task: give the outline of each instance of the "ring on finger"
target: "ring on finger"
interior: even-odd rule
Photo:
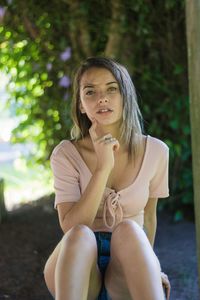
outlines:
[[[104,141],[109,141],[113,138],[111,137],[106,137],[108,136],[104,137]]]
[[[115,141],[115,138],[111,137],[105,137],[104,140],[106,142],[110,142]]]

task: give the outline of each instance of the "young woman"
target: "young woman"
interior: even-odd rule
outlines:
[[[64,236],[47,261],[44,272],[47,287],[56,300],[87,300],[102,299],[100,295],[105,299],[120,300],[165,300],[163,285],[167,290],[167,299],[169,299],[170,285],[166,274],[162,273],[158,259],[153,250],[156,227],[156,209],[158,198],[168,197],[168,147],[161,141],[148,135],[143,135],[141,128],[141,115],[138,107],[135,90],[129,74],[123,66],[108,58],[97,57],[88,59],[80,66],[74,81],[73,117],[74,125],[72,132],[73,140],[63,140],[54,150],[51,157],[51,165],[53,170],[55,191],[55,206],[58,211],[59,220]]]

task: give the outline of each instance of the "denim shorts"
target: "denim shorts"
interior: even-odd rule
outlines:
[[[109,300],[106,289],[105,290],[104,279],[105,272],[109,262],[110,258],[110,245],[111,237],[112,233],[108,232],[94,232],[96,238],[98,250],[98,263],[99,269],[102,275],[102,285],[101,290],[99,295],[98,300]]]

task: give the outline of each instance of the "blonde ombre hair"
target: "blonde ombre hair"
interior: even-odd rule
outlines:
[[[136,91],[130,76],[126,68],[120,64],[109,58],[103,57],[92,57],[85,60],[78,69],[74,78],[73,89],[72,116],[73,121],[74,125],[71,131],[71,137],[77,140],[86,137],[89,133],[89,129],[91,126],[91,122],[86,114],[82,114],[80,110],[80,82],[83,75],[87,70],[93,67],[104,68],[110,71],[113,75],[118,83],[120,91],[123,101],[123,110],[122,123],[120,129],[120,133],[122,141],[128,146],[129,157],[135,156],[138,152],[141,144],[142,136],[142,117],[137,101]]]

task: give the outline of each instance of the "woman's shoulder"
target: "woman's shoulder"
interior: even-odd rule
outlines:
[[[69,140],[63,140],[56,146],[55,147],[52,152],[51,157],[54,156],[63,156],[72,158],[77,159],[79,158],[79,154],[83,154],[81,153],[85,151],[90,151],[92,147],[90,142],[89,139],[84,138],[84,139],[77,140],[73,139]]]
[[[52,152],[52,155],[55,155],[61,152],[66,152],[70,146],[70,144],[73,142],[70,140],[62,140],[59,144],[55,146]]]
[[[82,154],[86,152],[88,153],[92,153],[94,150],[92,142],[90,138],[90,137],[87,136],[81,139],[77,140],[70,141],[77,150],[80,154]]]
[[[152,148],[156,151],[157,150],[158,152],[158,150],[165,153],[169,151],[169,148],[165,142],[160,139],[156,137],[154,137],[150,135],[148,135],[147,138],[148,138]]]

